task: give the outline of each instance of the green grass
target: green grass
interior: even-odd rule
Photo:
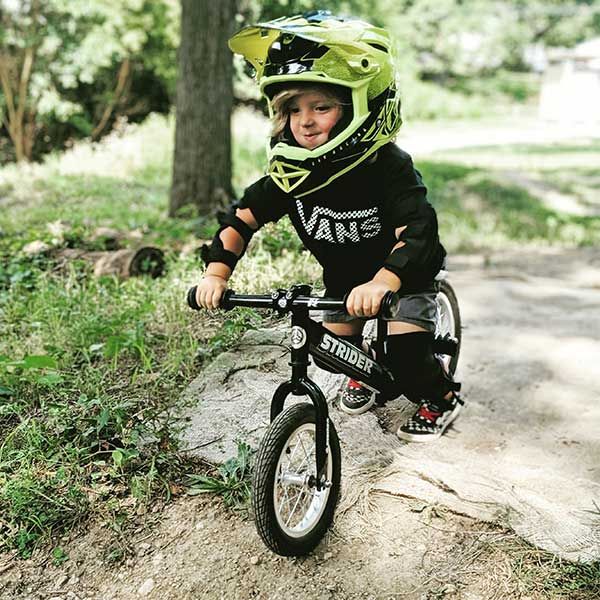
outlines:
[[[192,313],[185,307],[185,290],[199,279],[202,269],[196,257],[181,250],[211,236],[215,224],[210,219],[166,218],[171,164],[172,122],[153,117],[123,137],[110,137],[99,145],[82,144],[39,165],[3,167],[0,171],[0,548],[15,548],[25,557],[38,545],[91,517],[103,519],[123,541],[127,520],[145,513],[150,504],[169,498],[191,467],[178,451],[180,391],[198,373],[202,363],[234,344],[248,327],[258,327],[267,317],[248,311],[209,315]],[[567,216],[551,210],[523,189],[510,184],[487,166],[453,162],[444,156],[419,163],[439,215],[443,241],[451,251],[483,250],[528,244],[568,246],[599,243],[599,219]],[[121,281],[111,277],[94,278],[90,266],[80,261],[58,271],[50,258],[27,258],[20,250],[28,242],[38,238],[55,247],[103,248],[101,242],[90,243],[90,235],[99,226],[140,231],[146,242],[159,245],[166,251],[166,274],[159,279],[137,278]],[[251,249],[230,283],[238,291],[257,292],[301,282],[320,284],[320,269],[302,248],[288,220],[266,227],[254,237]],[[243,112],[235,116],[234,182],[238,191],[262,173],[263,140],[254,133],[265,124],[261,119]],[[598,176],[589,162],[596,153],[568,144],[548,155],[567,156],[591,178]],[[565,170],[559,177],[565,191],[578,184]],[[118,543],[108,554],[119,557],[123,549]],[[222,473],[207,473],[205,477],[222,478]],[[536,160],[541,161],[545,151],[540,148]],[[66,560],[59,550],[54,560]]]
[[[177,451],[181,389],[197,374],[202,363],[233,345],[248,328],[261,325],[264,316],[245,310],[213,315],[193,314],[185,305],[185,290],[199,279],[202,269],[195,255],[181,254],[179,249],[211,236],[215,223],[209,219],[167,219],[166,214],[170,174],[170,150],[163,140],[172,138],[172,123],[151,118],[146,125],[134,128],[128,137],[110,139],[92,149],[84,144],[61,156],[52,156],[45,164],[4,168],[0,173],[0,489],[0,549],[15,548],[25,557],[41,543],[93,516],[105,520],[121,540],[126,521],[145,512],[151,502],[168,497],[191,467]],[[90,235],[99,225],[142,232],[145,242],[161,246],[166,251],[166,274],[161,279],[94,277],[89,265],[78,261],[59,271],[48,257],[31,259],[20,252],[26,242],[39,239],[53,246],[102,249],[101,243],[89,243]],[[252,255],[231,284],[250,291],[266,290],[298,280],[318,281],[317,265],[305,254],[298,261],[293,250],[299,248],[288,223],[268,227],[255,240]],[[238,148],[236,178],[246,181],[257,174],[260,153],[246,139]],[[158,154],[144,155],[145,148],[159,148]]]
[[[229,459],[214,470],[214,474],[190,474],[187,480],[189,496],[207,493],[213,494],[221,497],[225,506],[230,509],[247,513],[250,505],[251,487],[251,482],[254,458],[254,450],[243,441],[237,441],[237,456]]]
[[[504,563],[508,562],[510,566],[510,577],[521,594],[537,599],[550,600],[591,600],[600,597],[600,562],[596,562],[585,564],[574,563],[558,558],[552,554],[532,547],[520,540],[516,540],[505,548],[506,556]]]
[[[434,152],[417,163],[428,186],[430,199],[438,211],[442,239],[450,251],[492,250],[507,247],[540,246],[555,245],[569,247],[596,245],[600,242],[600,198],[598,194],[598,169],[594,166],[600,163],[600,140],[585,139],[545,145],[539,144],[488,146]],[[573,213],[554,210],[545,197],[554,192],[570,195]],[[538,187],[522,187],[519,177],[525,177]]]

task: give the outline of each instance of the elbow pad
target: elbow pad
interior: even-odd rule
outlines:
[[[230,212],[217,212],[217,218],[220,226],[213,239],[211,245],[206,244],[201,247],[201,257],[203,261],[207,266],[212,262],[221,262],[227,265],[233,271],[238,261],[244,254],[254,233],[252,228],[235,214],[235,204]],[[231,226],[242,238],[244,242],[244,248],[239,256],[233,252],[225,249],[222,241],[220,237],[221,232]]]
[[[401,233],[398,239],[404,242],[404,246],[393,251],[384,262],[384,267],[397,275],[403,282],[407,282],[434,277],[442,266],[445,252],[439,241],[436,216],[432,207],[427,205],[427,211],[422,210],[420,215],[415,219],[408,221],[406,229]]]

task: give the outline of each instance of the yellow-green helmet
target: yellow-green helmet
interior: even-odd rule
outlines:
[[[329,84],[343,87],[351,98],[352,110],[332,131],[328,143],[310,150],[284,140],[272,140],[268,147],[269,173],[276,184],[284,191],[300,197],[322,188],[368,158],[380,147],[394,138],[401,124],[399,95],[396,86],[392,43],[388,32],[363,21],[334,16],[328,11],[313,11],[302,15],[279,19],[243,28],[229,40],[230,50],[241,55],[253,66],[261,92],[267,101],[270,115],[273,116],[272,98],[275,92],[289,84],[306,83]]]

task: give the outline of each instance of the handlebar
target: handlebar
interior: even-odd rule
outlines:
[[[242,294],[237,294],[232,290],[226,290],[220,302],[220,309],[230,310],[236,307],[243,307],[271,309],[283,314],[297,309],[320,310],[342,310],[347,313],[346,304],[348,293],[342,299],[336,298],[330,298],[310,295],[312,287],[301,285],[286,289],[275,290],[269,294],[250,295]],[[376,316],[385,318],[395,313],[400,299],[397,293],[387,291],[382,300],[380,310]],[[188,306],[194,310],[202,309],[196,302],[196,285],[188,290],[187,297]]]

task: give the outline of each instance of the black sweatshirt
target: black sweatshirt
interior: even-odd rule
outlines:
[[[416,292],[427,288],[443,264],[445,250],[439,241],[436,213],[426,199],[426,189],[419,173],[414,169],[411,157],[390,142],[378,151],[376,160],[371,164],[357,166],[325,187],[299,199],[285,193],[266,175],[246,189],[242,198],[235,206],[242,208],[249,208],[260,226],[278,220],[287,214],[305,246],[323,267],[323,277],[328,296],[341,296],[355,287],[372,279],[379,269],[383,266],[398,275],[402,282],[402,293]],[[408,226],[400,238],[407,244],[389,255],[396,242],[395,229],[404,225]]]

